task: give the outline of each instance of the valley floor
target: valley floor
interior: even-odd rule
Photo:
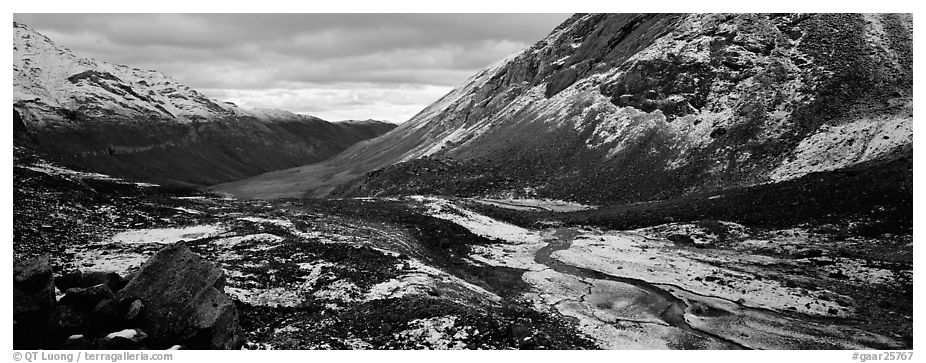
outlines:
[[[14,172],[14,257],[51,254],[56,273],[80,269],[132,273],[147,258],[166,245],[182,241],[195,252],[220,265],[226,273],[226,291],[237,303],[249,349],[786,349],[895,349],[912,347],[912,235],[833,236],[814,226],[757,228],[724,221],[670,222],[623,230],[569,223],[555,216],[596,208],[557,201],[443,198],[427,196],[315,200],[240,201],[192,191],[132,182],[58,168],[24,153],[17,156]],[[549,214],[529,224],[509,216],[542,211]]]

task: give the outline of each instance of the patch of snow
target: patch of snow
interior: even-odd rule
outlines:
[[[266,223],[276,225],[285,228],[292,228],[293,224],[291,221],[283,219],[276,219],[256,217],[242,217],[237,219],[241,220],[259,224]]]
[[[252,109],[241,109],[240,114],[251,116],[263,120],[286,120],[297,119],[304,116],[298,115],[289,111],[279,109],[261,108],[256,108]]]
[[[598,209],[598,207],[579,203],[560,200],[548,199],[514,198],[504,199],[482,198],[481,199],[473,198],[472,200],[477,202],[502,208],[523,211],[534,211],[538,210],[558,212],[569,212]]]
[[[312,293],[315,298],[326,300],[355,301],[359,299],[359,297],[363,295],[361,289],[351,282],[343,279],[341,279],[329,284],[323,288]]]
[[[74,260],[80,263],[79,267],[83,270],[89,271],[115,272],[125,277],[130,270],[140,267],[154,252],[147,254],[129,251],[123,252],[110,252],[105,254],[99,249],[93,250],[79,251],[69,248],[68,251],[74,254]]]
[[[369,301],[392,298],[399,298],[409,295],[417,295],[426,293],[433,288],[434,282],[433,278],[429,275],[421,273],[408,274],[373,286],[366,294],[364,299]]]
[[[672,235],[680,234],[690,237],[693,241],[695,245],[707,245],[718,242],[720,237],[707,228],[691,223],[671,223],[638,229],[632,232],[653,238],[657,238],[664,239]],[[729,238],[740,239],[749,237],[746,227],[733,222],[717,221],[726,229]]]
[[[216,236],[224,232],[224,228],[214,225],[198,225],[189,227],[167,228],[145,229],[132,230],[121,232],[112,237],[111,242],[132,244],[139,243],[147,243],[170,244],[185,240],[194,240],[212,237]]]
[[[425,204],[428,208],[428,214],[434,217],[451,221],[467,229],[474,234],[487,238],[513,243],[536,243],[541,240],[539,235],[527,229],[493,219],[457,206],[445,199],[437,197],[414,196],[410,197]]]
[[[503,244],[475,245],[471,247],[471,253],[468,257],[472,260],[490,266],[515,268],[534,271],[546,269],[547,267],[534,261],[534,255],[546,244],[541,242],[536,243],[524,243],[515,245]]]
[[[359,338],[350,338],[342,341],[349,349],[354,350],[370,350],[374,347],[369,343]]]
[[[566,60],[570,58],[571,55],[565,55],[556,60],[552,62],[551,61],[551,65],[556,66],[560,66],[564,64]]]
[[[225,275],[231,280],[246,280],[257,277],[256,275],[248,273],[247,274],[241,271],[229,269],[227,267],[225,270]]]
[[[29,166],[24,166],[24,168],[34,171],[50,175],[69,177],[80,179],[90,179],[120,182],[124,180],[104,174],[87,172],[82,172],[62,167],[45,162],[40,162]]]
[[[273,333],[275,334],[290,333],[296,333],[301,331],[302,330],[292,325],[289,325],[284,327],[274,329]]]
[[[471,140],[474,139],[488,130],[488,126],[485,124],[474,124],[469,126],[456,128],[449,133],[443,136],[438,140],[432,141],[429,148],[417,153],[409,154],[411,158],[420,158],[433,155],[446,147],[459,144],[464,138]],[[408,156],[405,160],[409,160]]]
[[[283,241],[283,237],[266,233],[259,233],[257,234],[251,234],[247,235],[216,239],[210,242],[216,245],[225,248],[231,248],[243,242],[259,241],[271,245],[276,244]]]
[[[324,261],[319,262],[307,263],[302,263],[298,264],[299,268],[305,270],[309,270],[309,274],[305,278],[304,286],[310,286],[314,285],[319,278],[323,276],[322,271],[323,268],[332,267],[336,264]]]
[[[456,316],[443,316],[424,319],[416,319],[409,322],[410,329],[405,330],[396,334],[396,337],[402,339],[418,343],[420,347],[425,349],[448,350],[458,350],[467,348],[464,341],[469,335],[466,329],[457,328],[455,325],[457,318]]]
[[[834,258],[834,264],[822,266],[821,269],[828,273],[840,273],[846,275],[850,280],[870,284],[888,284],[894,282],[894,273],[888,269],[870,266],[866,261],[858,259],[840,258]]]
[[[106,336],[106,337],[110,339],[118,337],[132,340],[131,339],[135,338],[138,334],[138,332],[134,329],[125,329],[120,331],[111,333]]]
[[[436,289],[448,294],[450,290],[465,291],[472,295],[478,296],[480,300],[498,301],[502,299],[497,295],[448,273],[422,263],[411,258],[408,262],[410,272],[396,278],[374,285],[364,296],[363,300],[367,301],[391,298],[398,298],[411,295],[424,295]]]
[[[792,179],[814,172],[834,170],[875,159],[903,147],[912,145],[913,139],[912,117],[893,116],[893,117],[863,119],[837,126],[824,125],[814,134],[802,140],[793,152],[792,156],[770,173],[769,177],[774,181],[780,181]]]
[[[428,214],[435,217],[451,221],[465,228],[474,234],[500,242],[486,245],[477,245],[471,246],[472,252],[468,257],[472,260],[492,266],[502,266],[532,270],[544,269],[546,267],[533,261],[533,254],[545,244],[540,233],[497,220],[462,208],[443,198],[420,196],[412,196],[411,199],[424,203],[428,208]]]
[[[256,289],[246,289],[226,286],[225,289],[226,294],[239,301],[255,306],[278,307],[295,307],[301,305],[304,301],[302,294],[298,289],[282,288]]]

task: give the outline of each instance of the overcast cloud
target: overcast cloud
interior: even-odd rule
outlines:
[[[13,19],[28,25],[81,56],[147,69],[159,70],[212,97],[250,108],[259,107],[279,108],[333,120],[372,118],[403,122],[482,68],[541,39],[566,18],[569,14],[15,14]]]

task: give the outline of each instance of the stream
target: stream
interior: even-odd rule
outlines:
[[[720,336],[693,328],[686,320],[685,315],[688,305],[682,300],[665,290],[643,280],[615,276],[598,271],[569,265],[551,257],[554,252],[567,249],[571,246],[572,242],[579,232],[571,228],[557,229],[553,240],[548,240],[548,244],[537,251],[533,260],[550,268],[557,272],[574,276],[580,278],[586,278],[613,281],[634,286],[650,294],[655,300],[646,307],[648,311],[653,313],[670,326],[677,328],[694,335],[707,339],[719,341],[727,349],[739,350],[749,348]],[[682,342],[684,349],[696,349],[699,347],[691,342]]]

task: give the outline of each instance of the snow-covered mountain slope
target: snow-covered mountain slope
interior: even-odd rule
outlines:
[[[419,193],[541,196],[604,203],[649,200],[702,191],[786,180],[813,172],[839,168],[875,160],[909,156],[912,145],[912,16],[905,14],[580,14],[570,18],[533,46],[481,72],[395,130],[379,138],[359,144],[322,163],[263,175],[217,188],[237,195],[264,198],[310,194],[366,195]]]
[[[22,24],[14,23],[14,97],[13,102],[28,105],[32,110],[45,112],[41,121],[53,121],[55,117],[66,118],[76,113],[88,118],[109,117],[123,117],[127,119],[157,119],[184,122],[233,116],[237,107],[212,100],[166,75],[155,70],[144,70],[78,57],[69,50],[56,44],[52,40]],[[57,110],[67,110],[69,114]]]
[[[14,23],[14,65],[13,96],[15,141],[40,149],[54,160],[85,169],[153,182],[200,185],[230,181],[270,171],[323,160],[359,141],[375,137],[395,127],[391,124],[375,121],[364,123],[332,123],[315,117],[268,109],[245,110],[231,103],[213,100],[157,71],[146,71],[80,57],[41,34],[22,24]]]

